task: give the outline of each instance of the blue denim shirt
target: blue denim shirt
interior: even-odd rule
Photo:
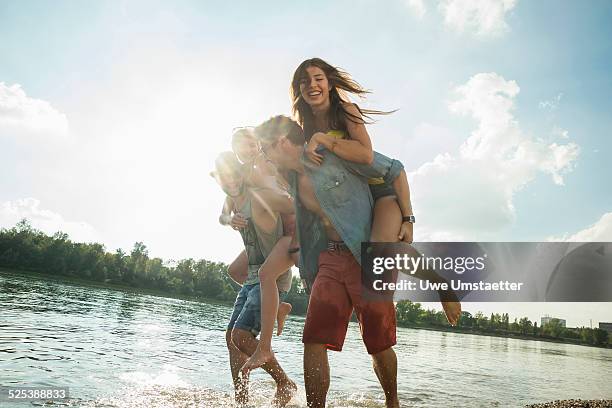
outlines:
[[[342,159],[327,150],[320,152],[324,157],[321,166],[315,166],[303,156],[302,161],[307,175],[312,183],[316,197],[323,211],[359,263],[361,262],[361,243],[369,241],[371,231],[372,213],[374,204],[367,181],[368,178],[383,177],[385,183],[391,184],[404,168],[401,162],[375,152],[373,161],[370,165],[354,163]],[[289,174],[290,193],[295,198],[296,214],[296,231],[301,246],[299,268],[301,277],[311,285],[318,271],[319,254],[326,249],[328,239],[320,218],[301,204],[298,193],[297,173],[292,170]]]

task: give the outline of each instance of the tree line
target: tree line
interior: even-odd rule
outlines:
[[[99,283],[151,290],[172,296],[178,295],[204,298],[228,303],[234,300],[239,287],[227,274],[228,266],[224,263],[205,260],[185,259],[175,262],[149,256],[147,248],[142,242],[136,242],[129,254],[119,248],[114,252],[108,252],[103,244],[95,243],[72,242],[67,234],[60,232],[50,235],[35,229],[24,219],[11,228],[0,229],[0,267],[22,271],[29,271],[63,277],[76,278]],[[291,291],[287,300],[294,305],[294,313],[304,314],[307,307],[307,296],[301,288],[298,279],[294,279]]]
[[[607,331],[597,328],[582,327],[578,328],[565,328],[558,319],[553,319],[548,323],[539,327],[537,322],[532,322],[526,317],[515,319],[511,322],[508,313],[492,313],[489,318],[479,311],[474,315],[464,311],[458,323],[458,327],[461,331],[511,337],[525,337],[543,340],[564,341],[579,344],[585,344],[599,346],[611,346],[610,337]],[[397,302],[396,308],[398,324],[408,327],[443,327],[448,325],[444,313],[440,311],[423,309],[420,304],[407,301]]]
[[[150,257],[146,246],[141,242],[136,242],[129,254],[118,248],[115,252],[108,252],[103,244],[95,243],[80,243],[71,241],[68,235],[62,232],[49,235],[35,229],[24,219],[11,228],[0,228],[0,267],[22,271],[31,271],[50,275],[77,278],[104,284],[119,285],[132,288],[153,290],[169,296],[188,296],[230,303],[234,300],[239,286],[229,277],[227,264],[205,260],[184,259],[179,261],[166,262],[160,258]],[[489,318],[478,312],[474,316],[464,311],[457,327],[463,331],[508,336],[514,335],[549,340],[561,340],[593,345],[604,346],[609,344],[608,334],[605,330],[586,328],[564,328],[555,320],[542,327],[538,327],[537,322],[532,322],[526,317],[510,322],[508,314],[492,314]],[[444,312],[424,309],[419,303],[400,301],[397,305],[397,321],[400,326],[411,327],[437,328],[448,327]],[[293,305],[292,314],[305,315],[309,299],[299,280],[294,276],[291,289],[286,300]]]

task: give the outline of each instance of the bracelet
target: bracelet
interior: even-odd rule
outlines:
[[[300,247],[292,247],[294,248],[289,248],[288,251],[289,254],[293,254],[298,252],[299,250],[300,252]]]
[[[409,223],[415,223],[415,219],[414,215],[409,215],[407,216],[403,216],[402,219],[402,223],[408,222]]]

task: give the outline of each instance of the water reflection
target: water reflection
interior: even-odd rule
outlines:
[[[567,351],[563,350],[555,349],[541,349],[540,352],[542,354],[553,355],[564,356],[568,356],[568,355]]]
[[[122,293],[120,301],[118,303],[118,308],[117,312],[118,322],[127,323],[134,319],[134,314],[140,304],[138,295]]]

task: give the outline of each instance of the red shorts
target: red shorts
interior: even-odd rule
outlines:
[[[349,321],[354,308],[359,321],[362,337],[369,354],[376,354],[389,348],[396,344],[396,316],[393,301],[366,301],[362,299],[361,267],[349,250],[341,251],[326,251],[321,253],[319,259],[319,270],[311,291],[302,341],[308,344],[325,344],[330,350],[341,351],[343,346]]]

